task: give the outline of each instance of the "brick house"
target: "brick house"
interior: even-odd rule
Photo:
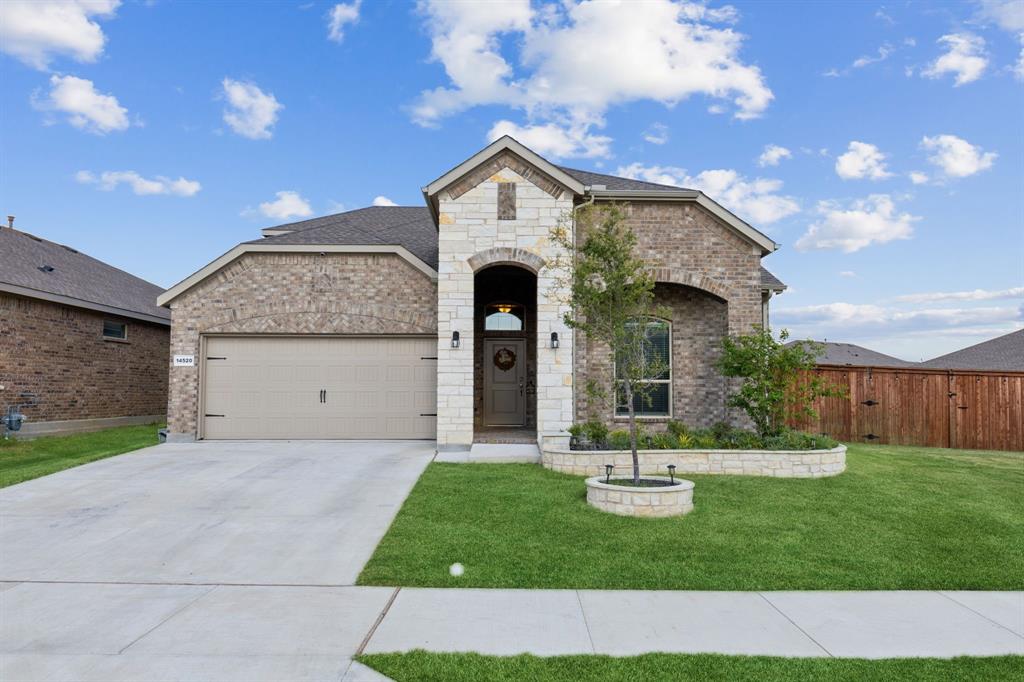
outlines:
[[[722,338],[766,323],[769,298],[786,287],[759,264],[778,245],[700,192],[560,167],[505,136],[422,188],[426,207],[372,207],[265,229],[263,238],[241,244],[162,294],[158,301],[172,310],[171,349],[185,364],[171,368],[168,415],[171,438],[435,438],[440,450],[466,449],[476,442],[565,439],[572,421],[595,417],[614,423],[623,419],[620,407],[590,404],[582,387],[592,380],[611,383],[614,379],[610,354],[565,327],[557,248],[549,237],[559,223],[575,230],[574,209],[586,202],[620,202],[657,281],[656,298],[671,310],[671,319],[648,321],[652,340],[671,349],[671,376],[656,378],[653,400],[640,411],[655,425],[673,418],[701,426],[732,417],[725,406],[726,382],[713,368]]]
[[[163,422],[166,413],[170,315],[155,303],[163,289],[73,249],[9,227],[0,227],[0,411],[19,404],[27,419],[19,435],[41,435],[93,430],[112,426]]]

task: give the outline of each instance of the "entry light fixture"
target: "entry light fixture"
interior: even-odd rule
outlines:
[[[559,340],[557,332],[551,332],[550,341],[550,346],[553,350],[559,348]]]
[[[502,303],[495,306],[499,313],[507,314],[511,312],[513,308],[512,304]]]
[[[459,348],[460,344],[460,335],[459,331],[452,331],[451,346],[454,350],[455,349]]]

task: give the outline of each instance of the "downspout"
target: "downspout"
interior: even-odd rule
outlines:
[[[572,403],[573,409],[572,422],[576,422],[577,399],[576,362],[576,335],[574,332],[573,337],[573,343],[571,349],[571,369],[573,378],[572,387]],[[596,195],[593,194],[590,186],[584,186],[584,196],[589,195],[589,200],[573,207],[571,214],[572,216],[571,225],[573,236],[573,242],[575,246],[577,234],[576,229],[576,211],[582,208],[593,205],[596,200]],[[576,261],[575,247],[572,251],[572,261],[571,266],[574,272]]]

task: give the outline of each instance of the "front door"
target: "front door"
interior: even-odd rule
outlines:
[[[525,412],[526,348],[525,339],[495,339],[489,338],[484,340],[483,369],[484,395],[483,418],[484,426],[523,426],[525,422]]]

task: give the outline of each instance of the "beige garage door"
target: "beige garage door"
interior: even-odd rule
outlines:
[[[205,439],[434,439],[436,434],[436,339],[415,337],[348,338],[308,336],[296,337],[266,337],[209,337],[206,342],[203,418]]]

